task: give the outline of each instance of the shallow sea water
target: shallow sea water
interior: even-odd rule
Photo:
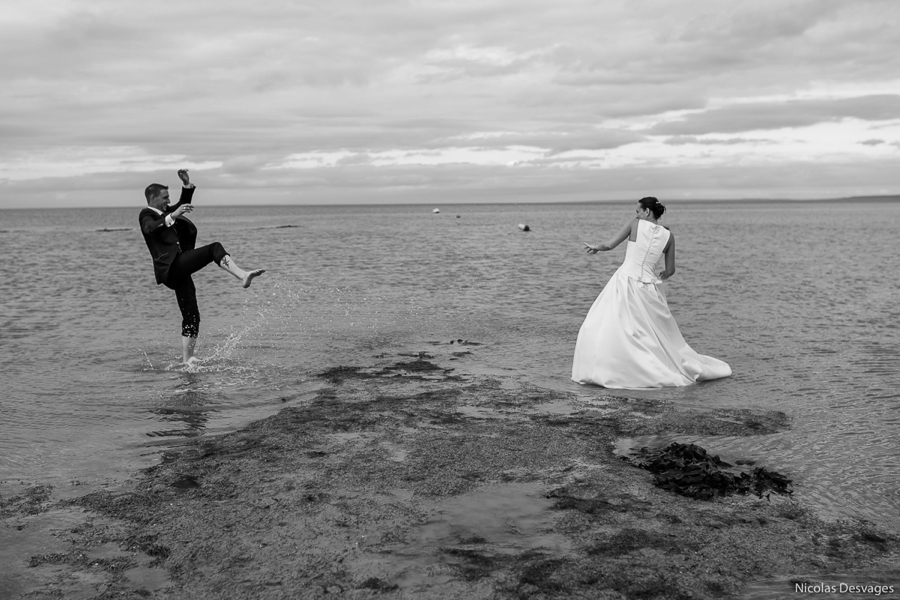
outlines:
[[[582,241],[603,241],[632,215],[632,204],[446,205],[435,215],[431,206],[289,207],[208,207],[200,189],[192,218],[200,230],[198,244],[221,241],[241,266],[270,270],[247,291],[213,265],[195,276],[202,316],[200,354],[208,359],[196,374],[178,370],[180,318],[173,292],[154,283],[151,261],[137,226],[138,209],[0,210],[0,311],[0,482],[96,483],[157,462],[163,451],[188,437],[226,431],[313,396],[320,384],[315,374],[338,364],[372,364],[383,353],[458,349],[449,340],[478,341],[456,365],[459,370],[500,375],[579,395],[587,405],[604,395],[625,393],[577,385],[568,380],[575,337],[589,306],[622,259],[624,247],[591,257],[582,252]],[[692,407],[749,407],[784,410],[794,426],[786,433],[750,438],[672,438],[701,444],[724,458],[754,458],[794,479],[796,494],[827,518],[862,518],[896,529],[900,512],[900,447],[895,436],[900,419],[900,304],[891,262],[900,203],[671,203],[664,221],[677,235],[678,272],[667,285],[669,303],[686,339],[698,351],[729,361],[735,373],[732,378],[675,389],[632,391],[626,395],[665,400]]]

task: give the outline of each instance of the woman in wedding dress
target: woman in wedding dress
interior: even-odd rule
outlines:
[[[629,222],[608,242],[596,245],[585,244],[588,254],[611,250],[627,239],[625,259],[594,302],[578,334],[572,369],[572,380],[584,384],[594,384],[609,388],[628,389],[684,386],[697,381],[728,377],[732,372],[728,364],[718,359],[699,354],[686,343],[668,307],[662,282],[675,274],[675,236],[658,222],[666,209],[655,197],[646,197],[637,202],[637,217]],[[658,264],[664,258],[662,269]]]

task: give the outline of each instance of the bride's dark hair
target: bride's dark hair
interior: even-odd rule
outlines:
[[[651,211],[656,219],[661,218],[666,211],[666,207],[661,203],[660,203],[656,197],[645,197],[639,200],[639,203],[643,209],[647,209]]]

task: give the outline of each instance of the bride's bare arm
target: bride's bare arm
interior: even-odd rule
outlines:
[[[594,254],[600,251],[607,251],[613,249],[623,242],[626,239],[628,239],[635,224],[638,219],[632,219],[627,223],[609,240],[607,242],[596,245],[592,245],[585,243],[586,251],[590,254]]]
[[[675,247],[674,234],[670,233],[669,240],[664,250],[665,260],[665,269],[659,273],[660,279],[665,280],[669,278],[674,274],[676,269],[675,264]]]

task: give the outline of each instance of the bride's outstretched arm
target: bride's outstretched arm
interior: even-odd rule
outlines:
[[[596,245],[592,245],[584,243],[586,251],[590,254],[594,254],[601,251],[607,251],[615,248],[630,236],[633,227],[636,222],[636,219],[632,219],[621,228],[616,234],[616,235],[606,242]]]

